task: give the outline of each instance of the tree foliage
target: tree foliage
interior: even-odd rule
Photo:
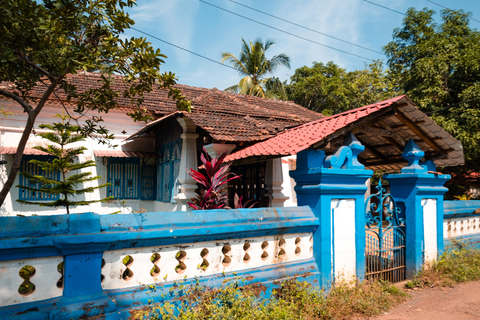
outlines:
[[[91,187],[84,187],[84,183],[100,179],[100,176],[92,176],[92,172],[81,172],[82,169],[96,166],[96,162],[92,160],[86,161],[75,161],[78,155],[81,155],[87,148],[82,146],[72,147],[68,146],[85,140],[80,133],[80,127],[64,121],[70,117],[63,115],[59,115],[63,122],[51,124],[41,124],[39,128],[52,130],[50,132],[42,133],[38,133],[39,136],[52,142],[47,146],[36,146],[32,148],[42,151],[52,157],[48,160],[30,160],[29,162],[35,164],[41,168],[43,172],[56,172],[60,173],[59,179],[55,179],[55,175],[35,175],[25,172],[19,173],[29,180],[40,184],[39,188],[35,187],[18,185],[20,188],[49,195],[60,196],[60,198],[52,201],[38,201],[16,200],[21,203],[37,205],[45,207],[57,207],[62,206],[66,208],[67,214],[69,214],[71,206],[87,205],[96,202],[101,202],[113,199],[113,197],[109,197],[99,200],[76,200],[77,196],[92,192],[97,189],[107,186],[107,184]]]
[[[412,8],[407,11],[402,28],[395,29],[393,33],[393,40],[384,48],[393,77],[397,78],[401,87],[420,109],[428,114],[447,131],[462,142],[465,150],[466,170],[480,170],[480,110],[480,32],[469,27],[469,21],[470,13],[445,9],[441,13],[441,23],[436,23],[433,17],[434,11],[426,9],[418,11]]]
[[[3,0],[0,9],[0,94],[13,100],[21,107],[28,117],[9,175],[0,194],[0,205],[2,204],[12,185],[18,171],[25,146],[36,119],[48,99],[56,98],[56,91],[60,89],[65,93],[67,102],[75,103],[75,118],[85,115],[87,110],[94,110],[105,113],[117,106],[119,98],[127,99],[131,106],[140,107],[143,101],[143,93],[151,91],[155,83],[169,90],[170,96],[177,101],[178,109],[189,110],[190,104],[184,98],[179,90],[172,87],[175,82],[175,75],[170,72],[161,74],[160,67],[166,57],[158,49],[154,50],[144,38],[124,38],[123,33],[135,23],[124,10],[135,5],[135,0],[45,0],[41,1],[23,0]],[[100,73],[98,86],[82,91],[67,81],[67,75],[76,73],[80,71],[94,71]],[[98,124],[103,119],[98,115],[87,119],[81,129],[85,135],[98,133],[107,136],[107,130]],[[145,120],[148,116],[145,109],[138,108],[130,114],[137,120]],[[114,89],[114,74],[123,76],[123,91],[119,92]]]
[[[226,52],[222,53],[222,63],[227,62],[238,71],[242,78],[237,85],[230,86],[224,90],[242,94],[286,100],[286,94],[284,88],[284,84],[277,78],[271,76],[279,66],[284,66],[290,68],[290,58],[284,54],[275,55],[271,59],[267,59],[266,52],[275,44],[272,40],[267,40],[264,44],[261,39],[257,39],[253,42],[242,39],[242,46],[239,59],[234,54]]]
[[[297,69],[291,78],[291,82],[287,87],[287,91],[289,99],[309,109],[328,115],[332,115],[393,97],[399,94],[397,87],[379,60],[367,66],[364,70],[357,70],[349,72],[330,61],[326,64],[314,62],[312,67],[305,66]]]

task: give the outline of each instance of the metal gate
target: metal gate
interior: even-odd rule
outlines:
[[[366,270],[365,279],[369,281],[385,280],[392,282],[397,282],[405,280],[405,223],[404,219],[400,217],[401,211],[396,205],[395,201],[391,195],[385,192],[380,180],[376,188],[378,192],[368,197],[366,201],[366,246],[365,250],[366,258]]]

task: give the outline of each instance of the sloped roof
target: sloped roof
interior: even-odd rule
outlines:
[[[25,148],[23,154],[26,155],[48,155],[48,154],[42,151],[32,148]],[[17,149],[17,147],[0,147],[0,154],[6,154],[13,155],[16,153]]]
[[[285,131],[274,137],[247,147],[226,157],[225,162],[253,158],[269,158],[295,154],[310,147],[322,148],[330,153],[343,142],[343,136],[350,131],[354,132],[366,149],[359,157],[362,163],[375,170],[380,169],[387,169],[397,170],[404,166],[405,162],[400,156],[407,141],[412,138],[426,154],[428,159],[433,159],[436,164],[442,166],[452,166],[464,164],[462,144],[444,130],[431,119],[415,107],[412,101],[406,96],[397,97],[317,120]]]
[[[130,151],[116,150],[94,150],[94,155],[97,157],[110,157],[131,158],[155,158],[159,157],[155,154],[156,153],[150,152]]]
[[[322,114],[309,110],[294,103],[230,93],[214,89],[201,88],[182,85],[174,86],[181,90],[183,95],[192,102],[192,113],[183,112],[184,116],[190,118],[194,124],[202,128],[214,139],[219,141],[252,142],[261,141],[273,136],[287,128],[319,119],[324,117]],[[146,94],[142,107],[146,108],[158,119],[179,111],[175,103],[168,95],[168,91],[156,85],[153,91]],[[73,75],[69,75],[67,79],[70,83],[75,84],[80,92],[99,86],[100,75],[96,73],[81,72]],[[122,91],[127,87],[121,76],[115,76],[114,86],[118,91]],[[52,98],[66,100],[66,94],[59,89]],[[119,98],[118,101],[122,107],[131,107],[129,99]],[[40,95],[45,91],[45,86],[37,86],[32,95]]]

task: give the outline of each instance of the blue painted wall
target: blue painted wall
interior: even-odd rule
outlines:
[[[95,316],[101,314],[108,314],[109,319],[127,318],[130,307],[146,305],[153,296],[142,286],[135,286],[125,289],[103,290],[101,286],[101,269],[103,252],[110,250],[221,240],[238,239],[272,235],[315,232],[319,225],[319,220],[308,207],[274,208],[251,209],[145,213],[122,215],[100,215],[89,213],[65,216],[17,217],[0,217],[0,261],[20,260],[60,255],[64,257],[64,288],[62,297],[10,306],[0,308],[0,319],[65,319]],[[321,277],[315,258],[250,269],[236,273],[232,272],[199,279],[200,285],[204,284],[221,286],[224,280],[243,279],[245,284],[259,285],[267,293],[276,285],[279,279],[299,278],[308,281],[315,286],[319,285]],[[158,289],[158,297],[169,293],[175,284],[171,282],[165,282]],[[185,284],[192,284],[195,279],[186,279]]]

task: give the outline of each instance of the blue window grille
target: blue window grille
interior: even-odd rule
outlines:
[[[180,185],[178,180],[180,163],[182,144],[182,139],[178,139],[170,143],[160,146],[160,155],[159,162],[157,166],[157,200],[164,202],[172,202],[174,197],[178,194]]]
[[[47,156],[32,156],[27,155],[23,156],[21,165],[20,172],[25,172],[33,175],[37,175],[46,177],[50,179],[60,180],[60,172],[56,171],[50,171],[48,172],[43,170],[36,164],[28,162],[31,160],[38,160],[47,161],[54,158]],[[19,199],[24,200],[55,200],[59,199],[60,195],[55,195],[19,188]],[[38,189],[42,187],[41,183],[29,179],[23,175],[19,175],[19,184],[22,185],[27,186]]]
[[[155,200],[156,182],[156,167],[152,165],[143,165],[141,168],[141,199],[144,200]]]
[[[120,199],[138,199],[140,186],[139,182],[140,178],[140,162],[138,158],[109,158],[107,172],[108,170],[107,179],[111,185],[108,188],[108,195]]]
[[[139,158],[109,158],[107,170],[107,181],[111,184],[108,188],[108,195],[118,199],[130,199],[155,200],[156,172],[155,166],[151,165],[141,165]]]

